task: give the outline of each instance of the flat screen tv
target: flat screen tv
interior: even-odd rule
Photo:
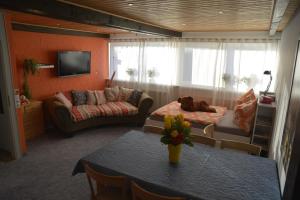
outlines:
[[[87,51],[60,51],[62,52],[58,52],[58,76],[72,76],[85,74],[89,74],[90,72],[90,68],[91,52]]]

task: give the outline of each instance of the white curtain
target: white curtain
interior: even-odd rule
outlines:
[[[257,93],[264,90],[270,77],[264,77],[263,72],[266,70],[271,70],[274,79],[276,77],[277,69],[277,59],[278,41],[241,41],[237,40],[223,41],[176,40],[151,40],[133,41],[119,41],[110,43],[110,73],[116,72],[116,83],[144,90],[152,95],[155,100],[155,108],[163,105],[182,96],[190,95],[199,100],[205,100],[212,104],[226,106],[231,109],[234,105],[234,101],[240,93],[245,91],[250,88],[254,88]],[[272,84],[271,91],[274,90],[274,84]]]
[[[137,42],[110,42],[110,76],[114,72],[116,72],[116,79],[114,83],[121,86],[142,90],[148,93],[154,100],[153,110],[176,99],[177,95],[174,87],[177,83],[178,55],[179,57],[178,48],[178,43],[173,41],[157,42],[159,41],[151,41],[147,42],[143,41]]]

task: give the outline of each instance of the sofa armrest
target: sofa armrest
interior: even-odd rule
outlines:
[[[144,92],[141,97],[138,105],[138,110],[139,114],[146,115],[150,114],[149,113],[149,111],[153,104],[153,100],[148,94]]]
[[[53,101],[54,107],[54,111],[57,117],[61,119],[59,120],[72,120],[71,114],[69,109],[64,105],[61,103],[57,101],[55,101],[54,103]]]
[[[51,119],[56,126],[58,128],[62,131],[67,132],[68,127],[73,123],[72,117],[70,112],[69,109],[60,102],[54,98],[50,98],[45,101],[47,111]]]

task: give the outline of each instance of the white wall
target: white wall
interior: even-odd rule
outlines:
[[[0,113],[0,148],[10,152],[13,158],[17,159],[21,157],[21,152],[19,140],[18,125],[17,123],[16,108],[14,100],[14,94],[12,78],[12,73],[10,65],[9,53],[5,27],[4,24],[4,15],[0,9],[0,88],[1,92],[4,111],[3,113]]]
[[[11,132],[9,126],[9,117],[8,113],[9,111],[7,107],[7,90],[4,73],[5,74],[4,68],[5,62],[5,55],[4,55],[6,48],[5,33],[3,17],[1,13],[0,14],[0,28],[1,26],[0,35],[0,64],[1,68],[0,81],[0,87],[3,106],[3,113],[0,113],[0,149],[5,150],[12,153],[13,151],[13,147],[12,138],[10,135]]]
[[[281,189],[283,190],[285,182],[285,176],[286,174],[283,168],[282,164],[280,148],[283,130],[284,129],[286,113],[287,112],[293,75],[295,61],[298,41],[300,37],[300,12],[298,12],[285,29],[282,33],[281,38],[279,58],[279,63],[278,70],[276,91],[277,105],[277,110],[275,123],[274,130],[274,135],[271,148],[270,156],[278,161],[278,168],[281,185]]]

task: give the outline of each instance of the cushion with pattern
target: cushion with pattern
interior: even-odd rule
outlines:
[[[251,100],[245,103],[240,104],[234,107],[234,123],[237,125],[243,130],[247,132],[250,132],[251,128],[255,115],[256,110],[257,100],[255,99],[256,100]]]
[[[82,105],[88,104],[87,103],[87,92],[85,91],[79,91],[73,90],[72,93],[73,101],[75,106]]]
[[[251,89],[237,99],[236,102],[237,105],[244,103],[246,103],[250,101],[256,100],[256,95],[255,97],[254,91],[255,90]]]
[[[140,99],[143,93],[142,91],[134,90],[131,94],[127,101],[129,103],[135,106],[138,106]]]
[[[119,88],[117,85],[116,87],[106,88],[104,89],[104,93],[107,101],[112,102],[119,101]]]
[[[120,87],[120,91],[119,100],[122,101],[127,101],[131,95],[134,90],[135,89],[123,88],[125,87]]]

